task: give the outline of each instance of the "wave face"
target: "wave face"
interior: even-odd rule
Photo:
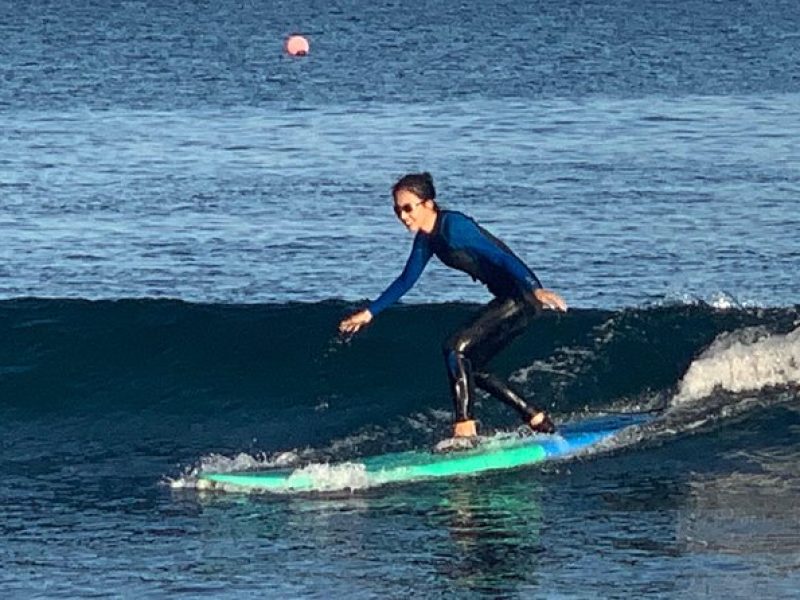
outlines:
[[[336,323],[354,307],[343,303],[240,305],[193,304],[161,300],[84,301],[80,300],[19,299],[0,302],[0,395],[4,409],[23,419],[46,415],[100,415],[120,412],[152,415],[141,427],[158,427],[161,415],[209,417],[221,428],[239,428],[259,437],[265,429],[278,434],[270,439],[316,445],[327,443],[337,435],[371,426],[388,427],[405,423],[400,439],[414,438],[414,433],[447,426],[450,403],[440,351],[440,341],[481,307],[465,303],[403,306],[390,310],[359,336],[346,342],[336,338]],[[767,309],[718,309],[701,304],[619,310],[574,310],[565,316],[545,315],[495,361],[495,370],[513,379],[527,396],[560,416],[612,407],[651,407],[668,402],[686,404],[722,389],[733,393],[798,383],[798,307]],[[480,417],[488,427],[515,424],[514,416],[500,404],[484,398],[478,407]],[[408,424],[412,414],[437,424]]]

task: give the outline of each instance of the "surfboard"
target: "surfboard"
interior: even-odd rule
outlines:
[[[314,464],[295,469],[283,469],[255,472],[208,473],[199,475],[198,488],[232,491],[299,492],[324,491],[370,487],[392,483],[474,475],[489,471],[512,469],[547,461],[568,458],[603,443],[630,426],[644,424],[650,417],[637,414],[591,419],[565,425],[555,435],[537,434],[522,437],[516,434],[501,434],[481,439],[474,448],[446,453],[418,450],[386,454],[326,465]]]

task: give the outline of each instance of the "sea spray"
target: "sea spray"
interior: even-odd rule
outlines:
[[[705,397],[718,388],[734,393],[774,386],[786,386],[800,383],[800,326],[787,334],[769,334],[761,327],[744,329],[720,335],[690,366],[679,384],[677,393],[673,399],[673,406]]]

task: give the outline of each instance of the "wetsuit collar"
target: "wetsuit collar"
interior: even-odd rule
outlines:
[[[431,236],[435,236],[439,231],[441,223],[442,210],[440,209],[436,211],[436,215],[433,226],[430,232],[421,232]]]

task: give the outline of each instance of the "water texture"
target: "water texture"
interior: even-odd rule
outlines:
[[[794,0],[644,2],[629,0],[538,2],[197,2],[0,0],[0,465],[0,594],[4,598],[276,597],[613,598],[793,598],[800,587],[799,245],[800,205],[800,10]],[[492,365],[562,423],[621,412],[656,413],[660,418],[576,459],[479,477],[287,496],[202,493],[193,486],[202,472],[309,465],[330,477],[332,464],[387,452],[427,449],[450,433],[450,404],[439,346],[489,298],[479,285],[432,262],[415,289],[352,341],[335,337],[337,321],[376,296],[402,268],[411,240],[392,214],[389,190],[398,176],[418,169],[434,173],[441,205],[470,213],[526,260],[545,284],[563,294],[573,310],[541,318]],[[512,432],[520,425],[504,406],[481,397],[477,407],[484,433]],[[297,60],[282,53],[285,35],[306,34],[312,52]]]

